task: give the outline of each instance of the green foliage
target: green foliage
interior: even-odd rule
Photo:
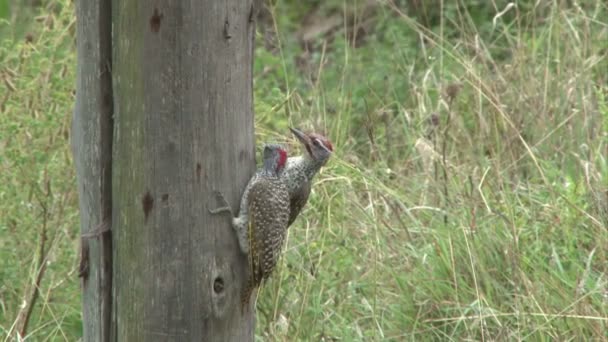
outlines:
[[[310,2],[276,1],[259,25],[254,72],[257,141],[280,140],[293,144],[291,152],[301,151],[287,131],[287,125],[326,132],[337,151],[316,180],[308,206],[290,230],[288,244],[279,269],[259,295],[257,335],[259,341],[335,340],[534,340],[607,339],[608,324],[608,191],[608,100],[606,47],[608,7],[604,1],[588,1],[572,5],[564,1],[521,1],[500,16],[508,1],[482,2],[412,1],[378,2],[330,0]],[[77,192],[68,144],[75,70],[73,8],[69,0],[43,1],[38,20],[27,22],[27,29],[0,27],[0,32],[12,32],[0,42],[0,264],[0,337],[8,335],[39,270],[39,244],[44,233],[49,257],[29,331],[32,340],[56,339],[75,340],[81,336],[79,286],[76,274],[78,235]],[[328,24],[335,15],[343,21],[302,43],[301,32]],[[305,18],[311,12],[317,23]]]
[[[7,0],[0,0],[0,20],[4,20],[8,19],[10,15],[9,6],[9,1]]]
[[[49,16],[33,27],[31,43],[22,37],[16,41],[11,38],[3,39],[0,43],[0,159],[0,258],[0,336],[5,337],[10,330],[18,327],[12,325],[30,296],[39,273],[43,275],[40,285],[40,296],[34,309],[29,328],[34,340],[44,337],[73,340],[81,334],[81,316],[78,298],[79,284],[75,271],[77,261],[78,211],[73,168],[68,146],[71,109],[73,105],[74,69],[75,58],[72,43],[74,38],[65,30],[73,19],[71,7]]]

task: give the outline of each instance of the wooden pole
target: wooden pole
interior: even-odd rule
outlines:
[[[212,190],[222,190],[236,210],[242,191],[255,167],[252,101],[252,69],[254,26],[252,2],[243,0],[167,1],[162,2],[126,0],[112,3],[110,25],[95,25],[95,20],[104,18],[109,7],[80,0],[78,8],[78,36],[79,70],[73,144],[80,185],[82,228],[89,261],[88,276],[83,281],[85,340],[154,341],[253,341],[255,320],[253,309],[241,313],[239,300],[247,261],[240,253],[227,216],[209,215],[208,204],[215,205]],[[103,241],[108,235],[112,253],[102,259]],[[111,26],[111,42],[99,45],[92,36],[106,37]],[[85,50],[92,45],[101,56],[93,61]],[[108,280],[103,271],[108,257],[112,259]],[[111,284],[111,301],[106,303],[107,284]],[[111,70],[111,84],[106,82],[106,70]],[[89,113],[88,101],[98,105]],[[94,82],[93,90],[81,90]],[[101,224],[104,217],[109,217],[105,226]],[[100,89],[110,89],[109,95]],[[107,183],[111,174],[111,188]]]

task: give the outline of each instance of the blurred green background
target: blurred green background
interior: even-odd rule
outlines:
[[[260,341],[597,340],[608,340],[608,7],[606,1],[445,1],[433,0],[369,1],[365,0],[277,1],[268,4],[259,15],[254,77],[257,142],[271,139],[289,143],[293,152],[301,151],[286,129],[289,124],[324,133],[332,140],[336,153],[316,179],[308,206],[289,231],[287,247],[280,266],[259,297],[256,335]],[[68,142],[75,87],[75,21],[73,0],[32,0],[19,2],[0,0],[0,339],[12,341],[28,307],[28,300],[39,283],[39,293],[27,326],[26,341],[77,340],[82,336],[79,280],[77,276],[79,224],[75,178]]]

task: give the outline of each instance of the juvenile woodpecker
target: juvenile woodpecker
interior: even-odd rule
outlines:
[[[209,211],[214,214],[226,211],[231,213],[232,219],[232,226],[236,233],[242,252],[248,255],[250,271],[247,284],[242,294],[242,308],[248,303],[252,292],[265,280],[270,276],[276,265],[282,249],[289,216],[289,197],[285,181],[281,176],[287,162],[287,152],[280,144],[266,144],[263,153],[264,165],[254,175],[250,180],[241,199],[239,215],[235,218],[222,193],[217,193],[226,206]]]
[[[313,133],[307,134],[296,128],[290,128],[291,132],[295,135],[307,151],[303,155],[295,157],[290,157],[287,161],[287,165],[282,177],[287,185],[289,194],[289,214],[288,227],[292,224],[306,204],[311,191],[312,180],[321,167],[325,165],[333,152],[333,147],[330,141],[325,137],[319,134]]]

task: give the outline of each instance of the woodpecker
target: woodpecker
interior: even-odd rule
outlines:
[[[281,178],[287,159],[287,152],[280,144],[266,144],[263,153],[264,165],[251,178],[241,199],[239,215],[235,217],[221,192],[217,194],[226,206],[209,211],[214,214],[225,211],[231,213],[232,219],[232,226],[236,233],[241,250],[249,258],[249,274],[247,283],[242,294],[242,308],[248,304],[252,292],[258,287],[270,276],[276,265],[282,249],[289,216],[289,197],[285,179]]]
[[[288,188],[289,196],[289,214],[288,227],[294,222],[302,209],[306,204],[311,191],[312,180],[321,167],[325,165],[333,152],[333,147],[330,141],[325,137],[319,134],[313,133],[307,134],[296,128],[290,128],[291,131],[297,138],[305,148],[306,152],[300,156],[288,158],[286,168],[281,178],[285,179]]]

